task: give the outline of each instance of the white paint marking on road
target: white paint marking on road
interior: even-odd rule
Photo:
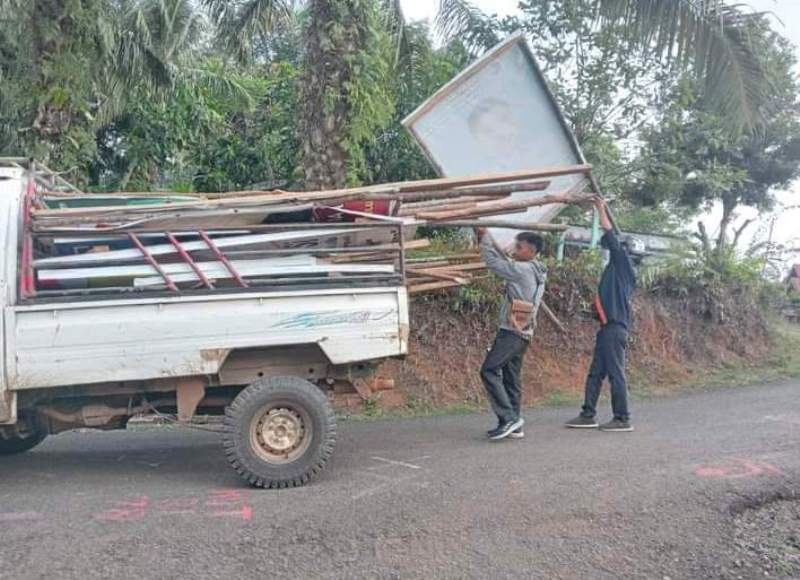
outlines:
[[[763,418],[768,421],[786,423],[796,425],[800,425],[800,414],[792,413],[776,415],[768,415]]]
[[[39,520],[43,517],[39,512],[18,512],[0,513],[0,522],[25,521]]]
[[[377,461],[381,461],[390,464],[405,467],[411,469],[422,469],[422,467],[414,464],[384,458],[375,456],[373,456],[372,459]]]

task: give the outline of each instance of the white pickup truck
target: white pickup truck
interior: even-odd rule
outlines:
[[[336,422],[329,395],[333,383],[366,377],[377,361],[406,354],[408,330],[408,306],[402,271],[385,280],[345,286],[322,282],[301,288],[218,288],[186,293],[133,293],[116,297],[75,294],[25,296],[22,280],[31,255],[25,256],[26,200],[34,175],[18,162],[0,162],[0,310],[0,455],[21,452],[34,447],[48,435],[80,427],[123,429],[131,417],[153,412],[175,415],[184,423],[197,414],[224,415],[222,436],[224,451],[235,470],[254,486],[277,488],[302,485],[321,470],[332,453],[336,437]]]

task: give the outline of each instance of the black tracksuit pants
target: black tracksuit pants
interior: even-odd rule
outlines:
[[[501,423],[514,421],[520,417],[521,401],[521,374],[524,355],[529,345],[529,341],[508,330],[501,329],[498,333],[492,347],[489,351],[481,368],[480,374],[488,395],[493,410]]]
[[[596,408],[604,378],[608,377],[611,384],[611,399],[614,418],[625,420],[629,420],[629,414],[627,398],[627,386],[625,370],[625,355],[628,338],[628,333],[625,327],[614,323],[602,327],[597,333],[593,359],[590,367],[585,386],[585,399],[581,415],[592,419],[596,414]]]

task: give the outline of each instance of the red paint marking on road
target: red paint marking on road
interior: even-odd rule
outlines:
[[[733,458],[728,461],[716,464],[711,464],[698,467],[695,471],[695,475],[702,478],[738,479],[742,478],[769,475],[773,475],[786,476],[779,468],[766,462],[753,460],[745,458]]]
[[[94,518],[105,521],[131,521],[143,519],[147,514],[150,504],[150,500],[148,496],[138,496],[138,497],[112,502],[112,508],[108,510],[94,514]]]
[[[249,491],[234,489],[221,489],[212,491],[205,504],[207,508],[211,508],[209,515],[213,517],[228,517],[237,518],[246,521],[251,520],[253,512],[249,502]]]
[[[252,507],[249,503],[249,491],[234,489],[217,489],[209,492],[205,497],[199,496],[183,496],[161,499],[153,502],[148,496],[141,496],[112,501],[110,508],[94,514],[94,518],[103,521],[123,522],[141,520],[152,515],[166,515],[170,516],[183,515],[210,517],[223,517],[248,521],[252,519],[253,513]]]
[[[199,499],[195,497],[179,497],[161,500],[157,503],[157,510],[166,514],[177,514],[196,513],[199,502]]]
[[[241,520],[248,521],[252,519],[252,509],[249,505],[245,504],[239,509],[232,511],[216,511],[209,514],[212,517],[228,517]]]

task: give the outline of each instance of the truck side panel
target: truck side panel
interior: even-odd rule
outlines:
[[[312,291],[127,300],[51,305],[32,305],[6,308],[5,316],[8,387],[13,390],[216,373],[231,349],[317,343],[333,364],[344,364],[405,354],[408,322],[406,289],[402,288],[374,288],[368,289]]]
[[[23,170],[18,167],[1,166],[0,171],[0,245],[0,304],[0,311],[3,311],[6,305],[13,304],[16,299],[16,281],[17,253],[20,215],[20,201],[23,190]],[[0,422],[14,422],[16,418],[15,400],[12,394],[7,391],[8,381],[5,341],[6,331],[4,320],[0,316]]]

